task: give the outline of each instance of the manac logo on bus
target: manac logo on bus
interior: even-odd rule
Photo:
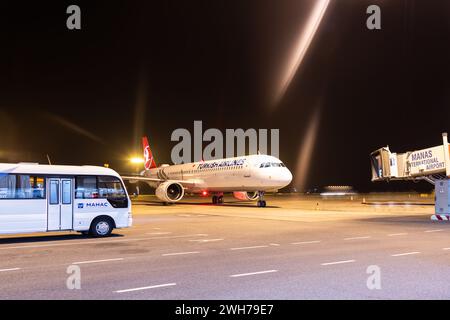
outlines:
[[[89,208],[104,208],[109,207],[108,203],[106,202],[93,202],[91,203],[79,203],[78,206],[79,209],[83,209],[84,207]]]

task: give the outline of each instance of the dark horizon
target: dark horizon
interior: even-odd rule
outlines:
[[[277,77],[311,10],[314,1],[254,1],[165,1],[161,3],[139,1],[115,3],[105,1],[43,2],[19,5],[11,0],[1,4],[2,20],[2,52],[0,86],[0,126],[3,130],[0,146],[0,162],[29,161],[47,163],[47,153],[56,164],[108,164],[120,173],[134,170],[126,160],[140,151],[140,135],[148,135],[157,163],[170,163],[170,150],[177,143],[169,141],[172,130],[185,127],[192,132],[194,120],[202,120],[204,129],[280,128],[280,158],[295,173],[300,148],[307,134],[309,125],[318,109],[318,130],[306,179],[306,189],[331,185],[352,185],[359,191],[382,190],[427,190],[433,187],[424,182],[417,184],[401,182],[376,184],[370,182],[369,152],[387,145],[398,153],[442,144],[441,133],[449,130],[450,75],[450,2],[405,0],[395,2],[342,0],[331,2],[304,58],[284,96],[274,107],[270,101]],[[70,32],[66,27],[66,7],[71,4],[80,5],[82,12],[82,30]],[[380,5],[382,12],[382,30],[369,31],[366,27],[366,7],[372,4]]]

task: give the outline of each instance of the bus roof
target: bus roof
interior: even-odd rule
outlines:
[[[120,177],[120,175],[115,171],[111,169],[103,167],[97,166],[80,166],[58,165],[45,165],[25,163],[0,163],[0,174],[4,173],[19,174],[38,174],[61,175],[106,175]]]

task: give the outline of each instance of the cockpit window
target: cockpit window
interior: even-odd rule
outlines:
[[[270,162],[260,163],[260,168],[277,167],[285,167],[285,165],[283,163],[279,162],[280,163]]]

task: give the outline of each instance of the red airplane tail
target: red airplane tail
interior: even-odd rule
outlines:
[[[151,150],[149,145],[147,137],[143,137],[142,140],[142,141],[144,156],[145,161],[144,166],[146,170],[155,168],[157,167]]]

